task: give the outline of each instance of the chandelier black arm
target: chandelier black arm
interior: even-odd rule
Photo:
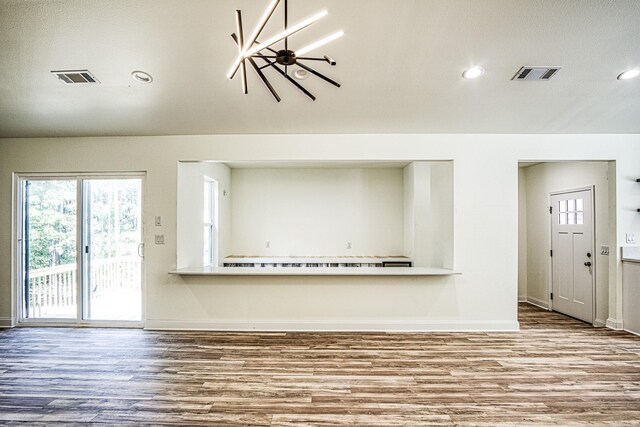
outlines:
[[[335,66],[337,64],[336,61],[331,58],[327,56],[325,56],[321,58],[311,57],[298,57],[295,59],[300,60],[320,61],[321,61],[329,63],[331,66]]]
[[[254,69],[263,82],[267,88],[278,102],[282,101],[280,97],[277,93],[264,74],[254,61],[252,57],[246,58],[250,64]],[[231,35],[236,44],[239,44],[238,39],[235,33]]]
[[[282,101],[280,97],[261,70],[252,58],[248,58],[249,63],[250,63],[265,85],[277,101],[278,102]]]
[[[311,99],[314,101],[316,100],[316,97],[307,90],[304,87],[294,80],[282,70],[273,62],[266,58],[262,57],[263,56],[259,54],[257,55],[272,67],[290,82],[300,90]]]
[[[341,87],[339,83],[327,77],[322,74],[303,64],[299,62],[296,62],[297,65],[302,68],[306,70],[312,74],[320,78],[337,87]]]

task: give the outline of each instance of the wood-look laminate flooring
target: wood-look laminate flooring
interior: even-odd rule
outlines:
[[[518,425],[605,426],[640,425],[640,337],[592,326],[521,303],[520,308],[521,333],[257,333],[151,332],[139,330],[97,329],[22,328],[0,331],[0,423],[32,426],[57,424],[168,425],[343,426],[453,425],[506,426]]]

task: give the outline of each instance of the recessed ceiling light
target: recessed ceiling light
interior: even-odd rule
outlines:
[[[296,79],[303,80],[308,78],[310,73],[306,70],[301,68],[299,68],[295,70],[293,74]]]
[[[482,75],[482,73],[483,75],[485,70],[483,68],[479,66],[475,66],[464,71],[462,75],[464,78],[469,79],[474,79]]]
[[[617,78],[619,80],[625,80],[634,78],[640,75],[640,69],[635,68],[637,69],[631,69],[624,72],[618,75]]]
[[[147,84],[152,82],[153,80],[152,76],[149,74],[143,71],[133,71],[131,74],[134,79],[138,82]]]

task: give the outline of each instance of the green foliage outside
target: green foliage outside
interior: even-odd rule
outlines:
[[[76,263],[76,181],[69,180],[43,181],[34,180],[28,182],[29,234],[29,269],[31,270],[58,265]]]

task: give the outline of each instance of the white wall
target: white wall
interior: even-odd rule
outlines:
[[[526,223],[527,233],[526,240],[519,245],[526,244],[527,262],[526,266],[527,280],[527,298],[537,304],[549,307],[550,279],[550,236],[549,193],[558,191],[573,189],[595,185],[595,224],[596,232],[594,236],[595,244],[596,314],[595,323],[603,325],[607,322],[609,307],[609,256],[600,255],[600,245],[611,245],[609,217],[609,164],[605,162],[561,162],[559,163],[544,163],[524,168],[526,187]],[[615,260],[615,252],[611,255]]]
[[[231,172],[232,182],[232,218],[231,227],[232,255],[275,256],[316,256],[403,255],[403,173],[401,168],[277,168],[255,169],[233,168]]]
[[[177,172],[177,232],[176,236],[177,254],[177,268],[202,266],[204,238],[203,233],[203,203],[204,181],[205,176],[218,182],[218,247],[219,255],[218,264],[222,265],[222,259],[229,254],[230,249],[231,215],[231,206],[229,190],[231,186],[231,175],[230,168],[221,163],[211,162],[179,162]]]
[[[413,245],[411,258],[416,266],[431,266],[432,256],[431,246],[429,239],[434,237],[429,235],[430,228],[431,196],[431,164],[428,162],[414,162],[414,166],[412,175],[413,179],[413,186],[412,202],[410,207],[413,211]]]
[[[431,198],[430,224],[428,233],[426,237],[429,240],[431,248],[431,258],[428,266],[448,268],[452,269],[454,264],[454,203],[453,162],[432,162],[431,169],[430,191]]]
[[[617,197],[620,202],[616,211],[616,242],[612,242],[610,262],[617,267],[621,265],[617,248],[625,231],[640,231],[640,216],[635,211],[640,200],[640,186],[630,180],[640,176],[640,135],[410,135],[241,135],[35,139],[0,139],[0,322],[7,324],[15,311],[12,289],[12,173],[36,171],[147,171],[146,222],[151,225],[156,214],[164,217],[165,245],[153,245],[154,227],[145,227],[146,255],[147,327],[296,328],[421,329],[493,329],[517,327],[518,263],[518,160],[616,160]],[[454,267],[462,276],[439,278],[358,278],[340,277],[318,278],[247,277],[227,278],[187,278],[168,274],[176,265],[176,247],[177,165],[180,160],[264,161],[403,160],[453,160]],[[621,277],[616,271],[609,315],[613,321],[622,320]]]
[[[411,258],[415,266],[445,268],[453,268],[453,162],[412,162],[404,168],[404,239],[405,254]]]

